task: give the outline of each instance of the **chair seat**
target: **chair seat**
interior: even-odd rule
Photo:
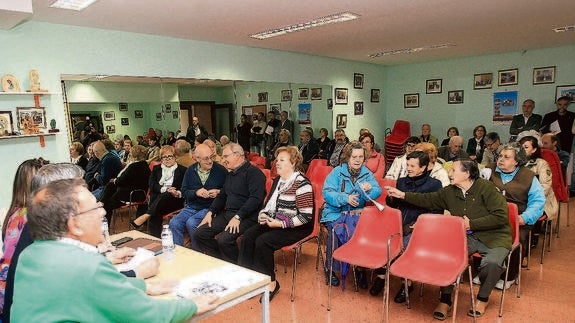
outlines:
[[[379,268],[385,266],[388,258],[387,251],[382,251],[382,247],[378,246],[362,244],[356,244],[348,243],[343,245],[339,249],[334,250],[333,257],[334,258],[343,262],[349,263],[353,263],[354,265],[373,269]],[[361,253],[357,252],[361,249]],[[384,250],[387,247],[383,247]]]
[[[451,258],[447,259],[438,258],[433,255],[423,257],[401,257],[391,265],[391,274],[426,284],[438,286],[447,286],[455,282],[459,275],[464,271],[468,264],[455,261]],[[424,263],[426,266],[414,266],[415,263],[420,264]],[[434,275],[429,275],[431,271]]]

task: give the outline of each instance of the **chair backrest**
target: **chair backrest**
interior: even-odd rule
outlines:
[[[355,230],[349,242],[347,243],[355,243],[368,245],[386,250],[388,238],[393,234],[397,234],[391,241],[391,252],[390,257],[395,258],[401,251],[403,247],[401,216],[401,212],[397,209],[386,207],[381,213],[376,207],[368,206],[363,209]]]
[[[410,254],[415,253],[418,258],[439,258],[448,262],[456,268],[460,267],[459,272],[463,272],[468,262],[468,257],[466,233],[463,218],[458,216],[448,216],[441,214],[423,214],[418,217],[416,222],[408,245],[402,257],[409,257]]]
[[[540,149],[542,158],[547,161],[551,170],[552,176],[552,188],[556,198],[560,202],[569,202],[569,197],[563,176],[560,160],[556,152],[546,149]]]
[[[320,228],[320,221],[324,204],[325,202],[323,195],[322,190],[323,185],[312,183],[313,192],[314,196],[314,215],[313,213],[314,228],[311,235],[318,235]]]
[[[161,161],[151,161],[149,165],[150,171],[153,171],[153,168],[157,165],[161,164]]]
[[[512,241],[512,245],[514,246],[519,244],[519,240],[520,236],[519,232],[520,228],[518,219],[519,215],[518,207],[515,203],[509,202],[507,202],[509,223],[511,228]]]
[[[401,120],[396,120],[394,124],[393,131],[392,129],[391,135],[394,136],[408,137],[411,135],[410,128],[410,123],[409,121]]]
[[[314,171],[308,176],[309,180],[313,183],[321,184],[322,188],[327,177],[331,172],[333,169],[333,167],[326,165],[319,165],[317,166],[316,166]]]
[[[396,187],[396,185],[397,181],[393,179],[382,178],[378,178],[376,179],[382,190],[382,192],[380,196],[376,199],[375,200],[380,203],[385,204],[386,204],[387,190],[383,187],[387,186]]]
[[[253,156],[251,160],[250,161],[253,165],[261,169],[264,169],[265,167],[265,157],[259,156]]]
[[[327,160],[323,159],[312,159],[308,167],[306,174],[306,175],[309,179],[311,175],[317,166],[322,165],[327,165]]]

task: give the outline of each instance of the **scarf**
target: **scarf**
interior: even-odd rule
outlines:
[[[162,175],[160,181],[159,179],[159,184],[163,186],[165,182],[171,179],[173,179],[174,173],[178,165],[176,162],[175,164],[169,167],[164,165],[165,164],[161,164],[162,171]]]
[[[353,170],[348,163],[347,167],[353,184],[356,182],[360,174],[361,170],[361,168],[357,170]]]
[[[276,187],[273,193],[269,199],[267,204],[263,211],[267,211],[270,216],[275,217],[274,215],[276,210],[276,206],[277,200],[281,194],[291,188],[296,179],[301,172],[295,171],[290,177],[285,180],[280,178]]]

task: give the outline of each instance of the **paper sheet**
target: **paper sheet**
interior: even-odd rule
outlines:
[[[557,120],[550,124],[549,129],[551,133],[557,134],[561,133],[561,129],[559,124],[558,121],[559,120]]]
[[[124,263],[120,264],[116,266],[119,272],[120,271],[126,271],[133,270],[139,266],[139,265],[148,260],[153,258],[156,254],[154,252],[143,248],[138,248],[137,247],[136,252],[132,258],[128,261]]]

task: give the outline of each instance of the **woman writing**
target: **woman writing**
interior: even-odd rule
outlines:
[[[239,258],[239,264],[270,276],[275,285],[270,294],[271,301],[280,288],[279,282],[276,281],[274,267],[274,252],[284,246],[292,244],[309,235],[313,229],[313,194],[311,182],[301,173],[303,157],[295,146],[279,147],[275,152],[278,177],[274,180],[269,197],[264,208],[260,211],[257,224],[248,229],[243,235]]]

